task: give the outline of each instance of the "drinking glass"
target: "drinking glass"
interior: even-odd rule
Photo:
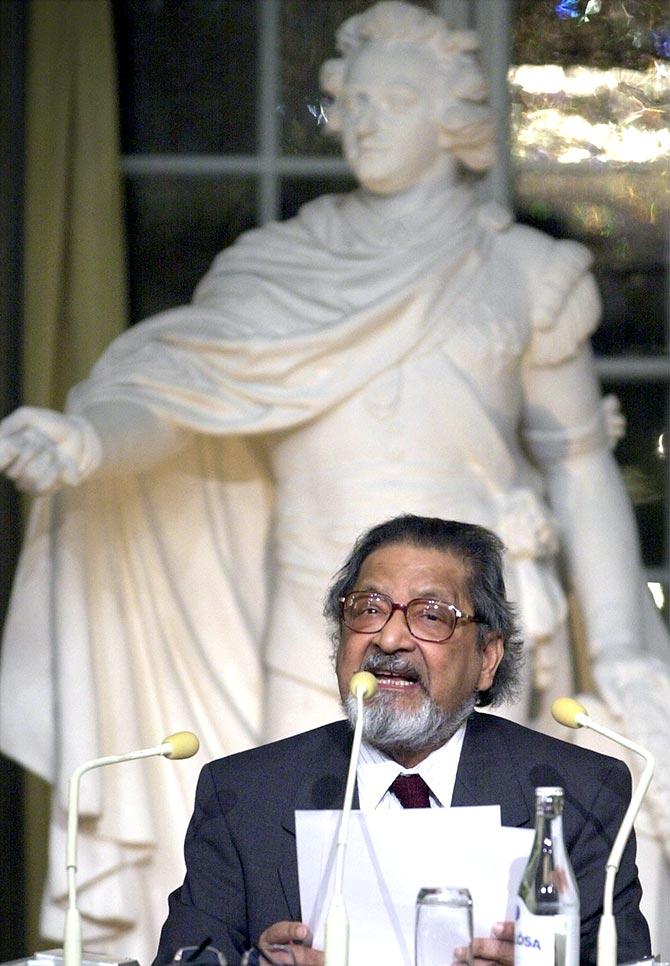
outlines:
[[[415,966],[453,966],[457,964],[472,964],[473,919],[472,914],[472,898],[467,888],[441,886],[420,889],[416,902],[415,937]]]

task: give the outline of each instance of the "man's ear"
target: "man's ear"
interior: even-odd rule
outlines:
[[[493,632],[489,632],[486,638],[482,651],[483,660],[480,675],[478,687],[478,691],[486,691],[490,689],[493,683],[497,669],[504,655],[504,646],[502,636]]]

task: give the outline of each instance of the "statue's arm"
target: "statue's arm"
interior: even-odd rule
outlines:
[[[528,365],[524,374],[525,402],[525,439],[530,454],[540,468],[546,481],[548,497],[556,520],[568,577],[578,597],[584,616],[592,659],[629,655],[642,647],[639,631],[640,588],[643,576],[638,536],[632,506],[610,448],[610,437],[589,344],[584,342],[573,355],[558,364],[542,366]]]
[[[547,483],[548,495],[559,529],[568,576],[578,599],[584,619],[592,680],[615,726],[655,755],[656,767],[653,785],[647,798],[656,833],[670,856],[670,746],[667,740],[668,708],[670,704],[670,649],[667,632],[654,608],[646,588],[633,509],[611,451],[590,350],[584,345],[577,354],[559,365],[532,369],[527,374],[528,442],[542,468]]]
[[[188,439],[188,432],[176,425],[153,414],[148,408],[125,401],[97,402],[76,415],[35,407],[21,407],[0,422],[0,471],[13,480],[19,489],[34,494],[44,494],[66,486],[75,486],[95,475],[124,473],[146,469],[182,448]]]

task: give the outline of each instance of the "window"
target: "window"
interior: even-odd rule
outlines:
[[[508,195],[520,219],[558,236],[576,238],[591,246],[604,305],[604,320],[593,341],[604,390],[620,396],[629,432],[616,451],[635,506],[648,576],[669,601],[667,432],[668,420],[668,266],[670,35],[664,0],[627,0],[627,4],[588,0],[478,0],[427,0],[421,5],[444,12],[455,26],[480,26],[493,72],[503,77],[510,59],[509,84],[492,84],[495,101],[509,104],[510,153],[491,182],[494,191]],[[371,5],[363,0],[115,0],[130,263],[132,321],[187,300],[215,254],[245,229],[272,219],[289,217],[308,198],[352,185],[335,143],[322,136],[318,67],[332,53],[335,28],[346,17]]]

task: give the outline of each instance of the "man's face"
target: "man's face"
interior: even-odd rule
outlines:
[[[437,174],[447,165],[446,150],[441,146],[438,113],[441,106],[440,84],[436,80],[437,66],[432,53],[415,45],[397,45],[390,49],[381,44],[371,44],[355,55],[349,65],[343,89],[338,99],[342,114],[342,141],[345,158],[361,184],[374,193],[383,194],[397,193]]]
[[[371,634],[363,634],[344,628],[335,666],[342,699],[347,698],[350,679],[356,671],[370,669],[378,679],[378,691],[372,702],[383,701],[396,713],[411,716],[419,712],[429,697],[446,717],[457,714],[476,691],[489,689],[503,653],[502,640],[492,635],[483,650],[478,642],[478,625],[458,623],[451,638],[441,643],[422,642],[411,635],[403,612],[396,610],[381,631]],[[463,562],[452,554],[402,543],[382,546],[365,558],[354,589],[375,591],[386,594],[395,602],[405,604],[414,598],[428,597],[455,604],[463,613],[472,613],[472,606],[466,590],[467,570]],[[393,670],[384,670],[384,663]]]

